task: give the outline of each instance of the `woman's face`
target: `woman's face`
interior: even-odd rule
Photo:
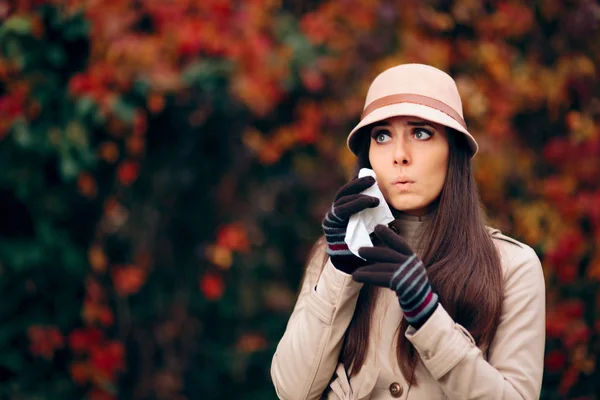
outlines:
[[[388,204],[397,210],[413,215],[423,216],[430,211],[430,205],[440,194],[447,174],[449,153],[448,133],[444,126],[415,117],[400,116],[387,119],[378,123],[371,128],[370,135],[369,161],[377,177],[377,182]]]

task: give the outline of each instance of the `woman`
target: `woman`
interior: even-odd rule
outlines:
[[[360,247],[359,257],[349,251],[343,240],[350,216],[378,204],[378,199],[360,193],[375,183],[371,177],[356,179],[341,188],[323,222],[325,239],[318,242],[309,261],[297,302],[273,359],[271,373],[278,396],[284,399],[382,399],[399,398],[422,399],[536,399],[540,396],[545,338],[545,294],[544,279],[539,259],[530,247],[485,226],[470,162],[479,148],[463,121],[460,96],[452,78],[440,70],[422,64],[405,64],[385,70],[370,84],[362,119],[348,137],[348,147],[358,157],[357,166],[371,168],[375,173],[378,185],[395,218],[389,226],[378,225],[373,235],[375,247]]]

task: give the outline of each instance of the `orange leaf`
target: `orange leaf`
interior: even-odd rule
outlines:
[[[165,105],[165,101],[163,96],[159,94],[153,93],[155,94],[150,95],[147,101],[149,111],[155,114],[159,113],[160,112],[164,109]]]
[[[111,309],[107,306],[100,304],[94,302],[90,300],[85,300],[84,305],[82,311],[82,317],[85,322],[90,325],[94,324],[97,322],[106,327],[111,327],[114,323],[114,316]]]
[[[236,345],[237,350],[244,353],[250,353],[260,351],[265,349],[267,345],[267,341],[263,335],[256,333],[244,333],[238,341]]]
[[[250,244],[245,227],[240,223],[231,223],[233,224],[226,225],[220,228],[217,234],[217,245],[228,249],[232,251],[247,252],[250,250]]]
[[[98,273],[102,273],[106,271],[106,268],[108,263],[108,259],[101,246],[97,245],[93,245],[88,252],[88,259],[91,266],[94,271]]]
[[[32,325],[27,329],[27,333],[30,343],[30,351],[33,355],[42,357],[49,360],[53,358],[55,350],[64,347],[64,337],[57,327],[53,326]]]
[[[96,181],[88,172],[83,172],[79,174],[77,182],[77,186],[80,193],[84,196],[88,198],[94,198],[97,194],[97,190],[98,190],[97,186]]]
[[[84,385],[88,382],[89,378],[89,368],[87,363],[83,362],[74,362],[69,366],[69,370],[71,377],[76,384],[80,385]]]
[[[132,136],[132,137],[128,138],[126,142],[126,146],[128,154],[131,156],[140,156],[143,154],[145,146],[145,142],[142,136]]]
[[[111,141],[109,142],[105,142],[100,145],[98,149],[99,157],[106,161],[106,162],[111,164],[117,161],[119,157],[119,150],[117,144]]]
[[[137,293],[146,281],[146,272],[136,266],[131,266],[127,267],[116,267],[112,274],[115,291],[121,296],[126,296]]]
[[[222,269],[229,269],[233,262],[232,252],[228,248],[218,245],[210,246],[206,247],[205,255],[208,260]]]

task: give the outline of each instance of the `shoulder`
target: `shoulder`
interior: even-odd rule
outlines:
[[[486,227],[487,232],[491,237],[494,244],[498,251],[504,256],[511,259],[519,259],[523,258],[527,259],[538,258],[534,250],[528,245],[502,233],[499,229],[496,228]]]
[[[503,270],[504,275],[506,279],[515,274],[520,275],[540,275],[542,270],[540,260],[536,252],[530,246],[502,233],[499,229],[486,227],[498,252]]]

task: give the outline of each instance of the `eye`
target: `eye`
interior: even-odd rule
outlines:
[[[417,140],[421,140],[424,141],[430,139],[433,135],[433,133],[423,128],[417,128],[413,131],[413,135]]]
[[[371,137],[378,143],[384,143],[388,141],[391,137],[389,133],[385,130],[380,129],[372,132]]]

